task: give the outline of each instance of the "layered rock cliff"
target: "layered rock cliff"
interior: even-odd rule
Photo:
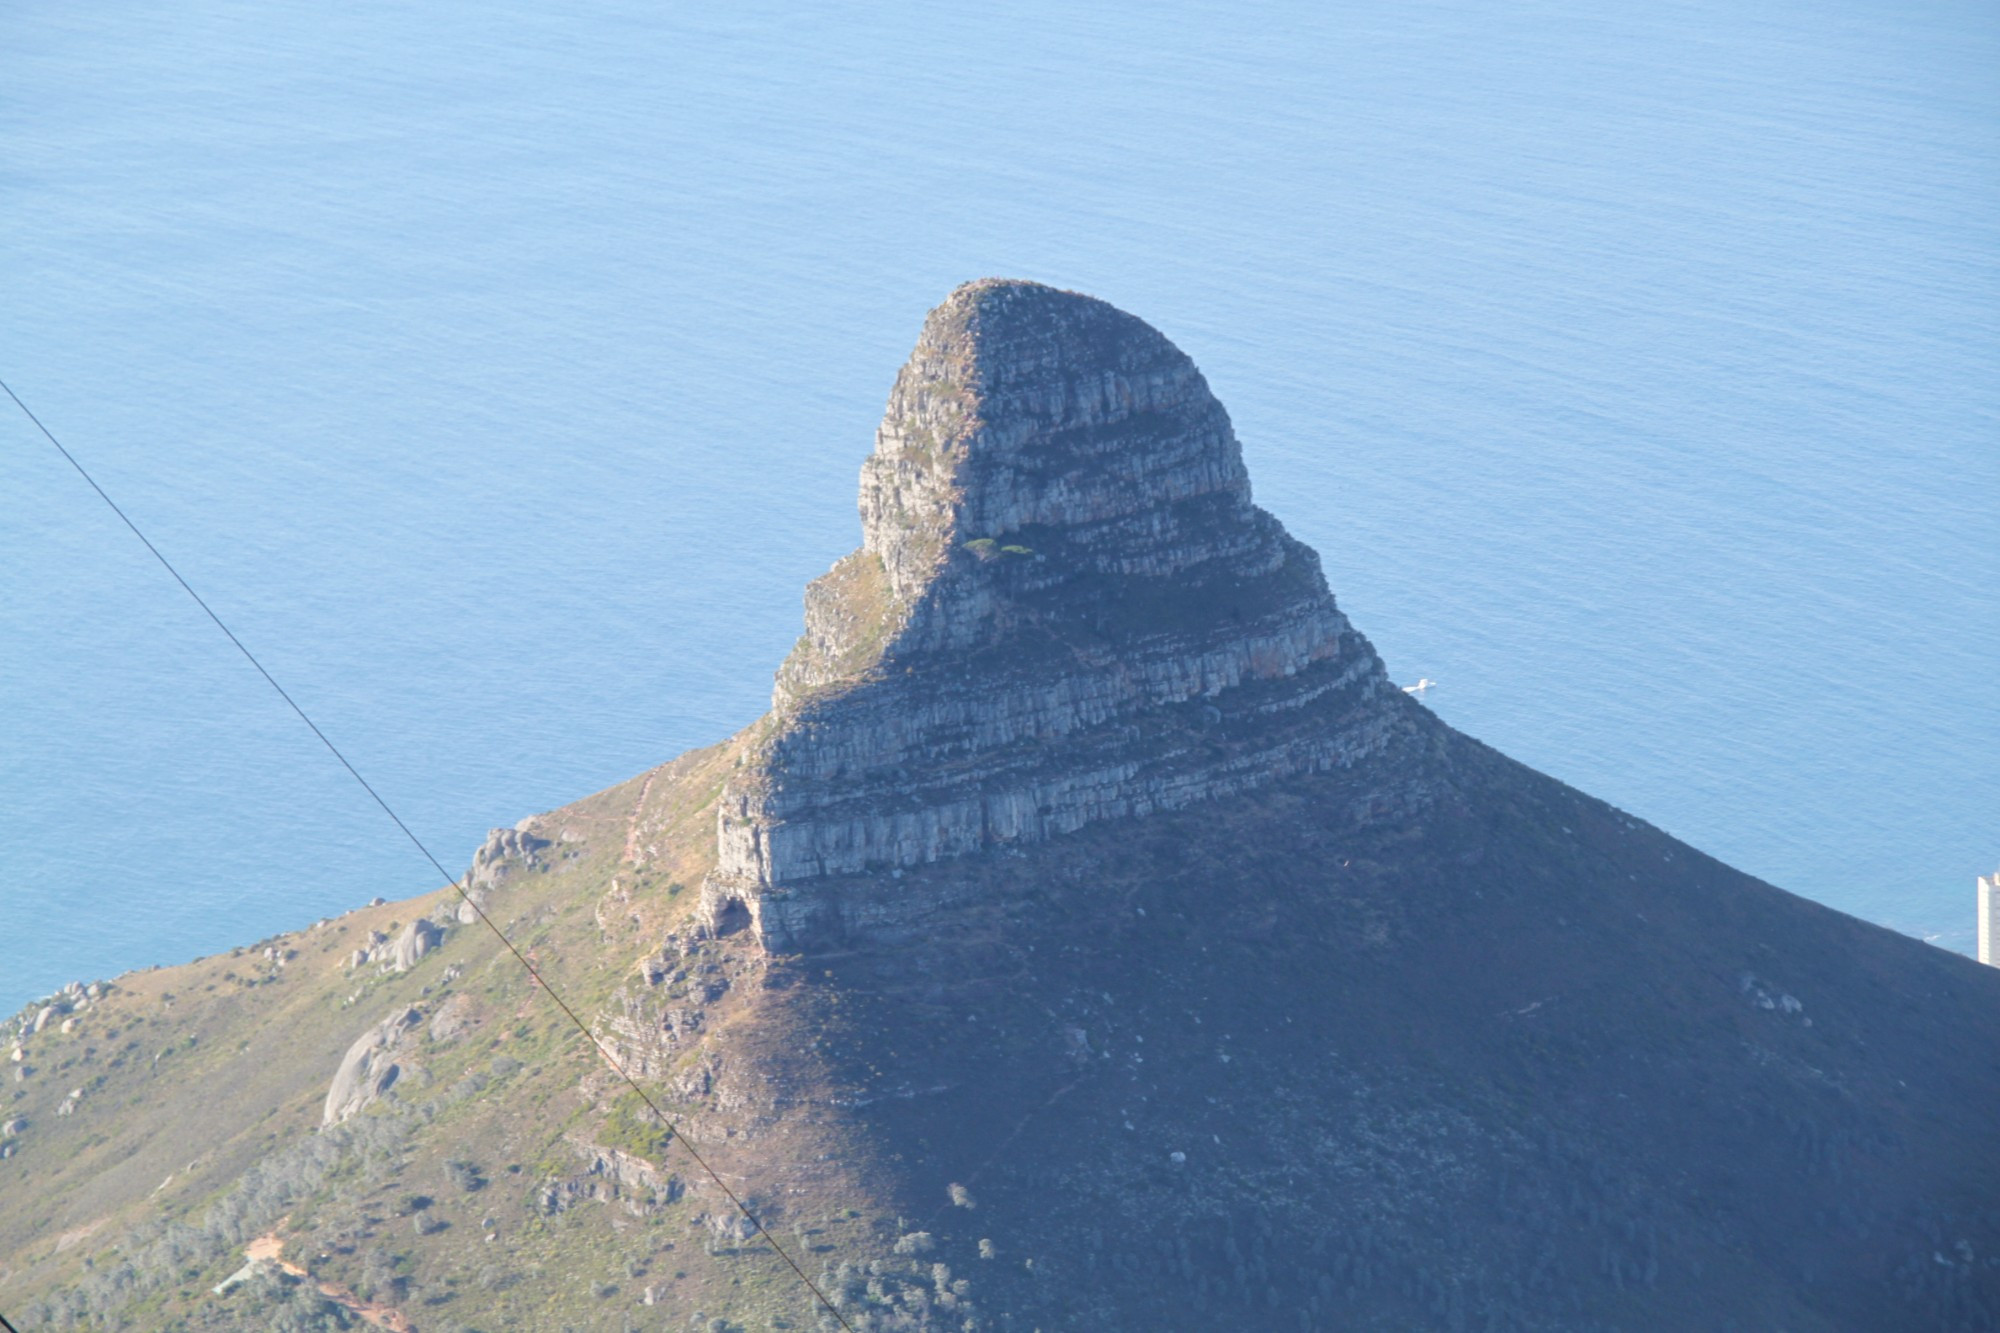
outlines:
[[[434,1328],[849,1327],[859,1331],[1377,1330],[2000,1329],[1999,972],[1794,897],[1460,735],[1395,689],[1329,598],[1312,557],[1251,503],[1227,420],[1185,358],[1144,325],[1089,299],[1015,282],[958,291],[928,322],[863,475],[864,546],[811,590],[807,634],[780,674],[773,713],[743,733],[487,839],[466,887],[509,941],[454,923],[455,892],[368,908],[196,963],[76,988],[13,1016],[0,1144],[0,1309],[21,1328]]]
[[[1340,768],[1385,750],[1418,725],[1365,640],[1338,610],[1313,553],[1255,504],[1230,419],[1189,357],[1145,323],[1095,299],[1026,282],[988,280],[963,286],[932,312],[893,390],[859,489],[864,544],[806,590],[806,632],[781,670],[759,752],[720,802],[718,865],[705,894],[718,923],[740,904],[768,945],[783,950],[854,932],[891,933],[927,905],[895,887],[906,868],[1247,791],[1291,774]]]

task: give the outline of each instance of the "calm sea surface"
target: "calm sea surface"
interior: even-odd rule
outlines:
[[[1450,722],[1782,886],[1953,949],[1970,949],[1973,876],[2000,864],[2000,11],[1989,4],[1823,0],[943,6],[234,0],[16,0],[0,24],[0,368],[450,865],[463,864],[486,829],[596,790],[753,719],[799,623],[799,588],[856,543],[855,478],[889,385],[929,304],[976,275],[1028,276],[1098,294],[1159,325],[1196,359],[1234,415],[1262,502],[1322,552],[1338,595],[1402,680],[1437,679],[1430,701]],[[0,1009],[66,982],[215,951],[364,902],[434,887],[415,854],[23,419],[3,418],[0,450]]]

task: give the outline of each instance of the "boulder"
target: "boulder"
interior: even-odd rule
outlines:
[[[348,1049],[330,1086],[323,1112],[323,1126],[334,1126],[359,1112],[389,1089],[402,1072],[392,1057],[401,1040],[421,1023],[421,1016],[414,1008],[398,1011],[366,1031]]]
[[[407,925],[396,940],[390,954],[390,965],[396,972],[405,972],[414,967],[419,960],[435,948],[442,939],[442,929],[425,918],[418,918]]]

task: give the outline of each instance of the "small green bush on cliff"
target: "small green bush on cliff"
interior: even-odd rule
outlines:
[[[628,1090],[614,1102],[597,1139],[605,1147],[614,1148],[652,1162],[661,1162],[672,1146],[673,1137],[636,1092]]]

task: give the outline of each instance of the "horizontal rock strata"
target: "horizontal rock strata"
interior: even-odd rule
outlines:
[[[1190,359],[1143,322],[1094,299],[1029,283],[989,281],[963,287],[931,314],[896,384],[860,485],[864,545],[806,590],[806,632],[778,675],[772,713],[755,757],[721,801],[718,868],[705,890],[715,920],[739,909],[775,949],[802,948],[863,924],[842,911],[855,877],[892,876],[906,868],[1246,791],[1288,775],[1341,768],[1388,749],[1412,716],[1369,645],[1337,609],[1314,554],[1256,505],[1229,418]],[[866,895],[872,929],[892,924],[894,892]]]

